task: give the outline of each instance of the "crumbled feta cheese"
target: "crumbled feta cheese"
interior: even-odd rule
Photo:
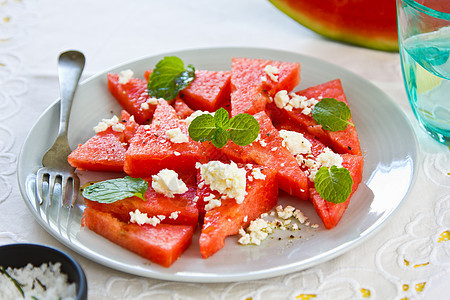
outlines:
[[[189,139],[187,135],[183,133],[179,127],[171,129],[167,130],[166,131],[166,135],[169,140],[174,143],[185,143],[189,142]]]
[[[245,222],[249,221],[248,220],[248,216],[246,215],[243,220]]]
[[[158,193],[164,194],[167,197],[173,198],[175,194],[181,194],[185,193],[188,189],[186,185],[182,180],[178,178],[178,174],[175,171],[167,169],[163,169],[156,175],[152,175],[152,188]]]
[[[158,217],[154,216],[150,218],[148,217],[147,213],[143,213],[138,210],[140,209],[136,209],[133,213],[133,211],[129,212],[130,218],[130,223],[135,223],[139,225],[148,224],[154,226],[158,225],[161,221]]]
[[[110,119],[102,119],[102,121],[98,123],[98,125],[93,128],[96,133],[98,133],[106,130],[110,127],[112,127],[113,130],[118,132],[122,132],[125,128],[125,125],[121,123],[120,122],[117,116],[114,116]]]
[[[232,162],[230,164],[226,164],[219,161],[211,161],[205,164],[196,163],[196,167],[200,169],[200,174],[205,183],[213,190],[217,191],[226,198],[234,198],[238,204],[242,203],[247,193],[246,190],[246,173],[245,168],[239,168],[236,163]]]
[[[267,145],[267,144],[264,140],[260,139],[259,142],[262,147],[266,147]]]
[[[162,221],[167,217],[164,215],[157,215],[156,217]]]
[[[325,151],[317,156],[317,162],[321,164],[322,166],[331,167],[331,166],[342,167],[343,158],[338,154],[335,153],[328,148],[325,148]]]
[[[141,103],[141,106],[140,106],[142,110],[148,110],[150,108],[150,104],[153,105],[157,105],[158,101],[159,100],[165,100],[161,98],[160,99],[158,99],[154,97],[152,97],[148,98],[145,102]]]
[[[216,207],[222,206],[221,205],[221,200],[216,198],[214,194],[210,194],[210,195],[204,198],[204,202],[208,204],[205,205],[205,211],[208,211]]]
[[[199,199],[198,195],[197,197],[196,195],[193,199],[193,202],[196,203],[197,203],[197,202]]]
[[[276,207],[276,211],[278,216],[279,217],[283,219],[288,219],[292,217],[295,210],[295,207],[289,205],[284,208],[280,205]]]
[[[278,78],[279,70],[277,67],[270,65],[266,65],[264,69],[265,72],[269,77],[272,81],[277,82],[278,82]]]
[[[124,70],[119,73],[119,84],[125,84],[129,82],[132,77],[133,77],[134,73],[132,70],[128,69],[126,70]]]
[[[279,130],[280,135],[283,139],[282,145],[286,147],[294,156],[300,154],[306,154],[311,153],[311,149],[312,145],[301,133],[293,131],[283,130]]]
[[[180,152],[176,151],[174,151],[174,155],[176,156],[180,156],[182,154]]]
[[[245,245],[250,244],[260,245],[262,241],[266,239],[269,234],[273,233],[273,225],[265,220],[260,218],[255,220],[251,221],[246,231],[242,228],[238,231],[242,238],[239,238],[238,243]]]
[[[253,168],[251,174],[254,179],[259,180],[257,179],[264,180],[265,180],[266,177],[267,176],[262,173],[260,168]]]
[[[209,114],[213,116],[214,116],[214,113],[207,111],[196,110],[189,116],[186,119],[182,120],[187,126],[188,128],[192,120],[201,115],[205,114]]]
[[[181,212],[179,211],[175,211],[171,213],[169,217],[169,219],[171,219],[176,220]]]
[[[275,103],[278,108],[283,109],[290,111],[295,108],[296,109],[301,109],[301,113],[307,115],[311,115],[312,111],[314,107],[319,101],[314,98],[308,98],[304,96],[298,95],[294,92],[289,93],[285,90],[281,90],[275,95],[274,99]]]
[[[285,90],[281,90],[275,94],[274,100],[275,104],[278,108],[282,109],[289,103],[289,99],[288,92]]]

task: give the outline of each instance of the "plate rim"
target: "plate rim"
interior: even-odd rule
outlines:
[[[358,246],[385,226],[387,222],[398,210],[410,193],[417,178],[418,166],[418,141],[411,124],[404,111],[380,88],[365,78],[351,71],[333,63],[306,54],[274,48],[244,47],[211,47],[189,48],[159,53],[143,56],[114,65],[82,80],[79,85],[82,86],[111,71],[133,63],[162,56],[177,55],[198,51],[254,51],[258,53],[269,53],[273,55],[280,53],[297,56],[327,64],[345,73],[364,81],[382,95],[385,100],[400,113],[408,128],[413,138],[414,149],[410,149],[412,162],[411,166],[412,170],[407,189],[397,206],[385,213],[378,219],[357,238],[346,242],[317,256],[310,257],[302,263],[296,262],[258,271],[254,271],[249,274],[223,274],[214,277],[209,274],[205,276],[183,275],[183,272],[168,274],[151,270],[130,272],[128,268],[122,267],[122,263],[115,263],[100,258],[69,241],[58,234],[38,215],[26,193],[25,182],[22,181],[24,171],[20,167],[25,145],[34,129],[38,124],[42,117],[59,105],[59,98],[50,104],[39,116],[28,132],[20,150],[17,162],[17,179],[22,197],[34,217],[43,228],[58,241],[79,254],[95,262],[107,267],[130,274],[157,279],[183,282],[216,283],[263,279],[287,274],[303,270],[330,260],[343,254]]]

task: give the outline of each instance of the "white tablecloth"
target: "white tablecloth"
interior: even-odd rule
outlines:
[[[89,287],[89,299],[408,299],[448,299],[448,285],[450,281],[450,153],[449,148],[435,142],[420,129],[412,115],[404,90],[398,54],[370,50],[341,44],[326,40],[301,26],[274,8],[267,0],[195,0],[191,1],[175,0],[160,1],[78,0],[55,1],[47,0],[2,0],[0,4],[0,212],[0,244],[30,242],[52,245],[73,255],[82,265],[87,275]],[[382,89],[405,111],[412,123],[419,141],[419,168],[416,181],[404,202],[395,214],[381,230],[356,248],[339,257],[301,272],[263,280],[235,283],[209,284],[168,282],[138,277],[106,268],[77,254],[60,243],[39,226],[26,207],[18,189],[16,177],[16,165],[20,149],[28,132],[41,113],[59,96],[56,62],[59,53],[68,49],[78,49],[85,53],[87,60],[84,78],[123,62],[148,55],[189,48],[219,46],[267,47],[302,53],[328,61],[350,70],[367,79]]]

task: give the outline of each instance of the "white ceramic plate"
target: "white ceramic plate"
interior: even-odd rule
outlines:
[[[225,282],[266,278],[301,270],[331,259],[349,250],[374,233],[397,209],[409,190],[414,179],[417,161],[417,145],[415,137],[407,119],[399,108],[379,89],[364,79],[339,67],[311,57],[277,50],[246,48],[217,48],[188,50],[148,57],[120,65],[88,79],[82,83],[77,92],[70,119],[69,138],[72,148],[85,141],[94,134],[92,128],[103,118],[108,118],[120,112],[120,107],[108,92],[106,74],[132,68],[137,77],[165,56],[176,55],[183,59],[186,65],[193,64],[197,69],[220,70],[230,70],[232,57],[248,57],[301,62],[302,81],[297,90],[337,78],[341,78],[353,115],[353,120],[357,127],[365,159],[363,182],[353,197],[344,217],[336,228],[328,231],[321,226],[318,230],[304,228],[295,232],[277,232],[260,246],[238,246],[236,237],[227,238],[225,247],[207,260],[200,258],[197,233],[190,248],[169,268],[160,267],[116,245],[80,226],[83,208],[82,199],[78,205],[70,210],[63,210],[61,217],[57,218],[57,205],[53,206],[48,215],[44,215],[36,203],[35,188],[35,173],[40,166],[43,153],[50,147],[56,136],[59,117],[59,101],[54,102],[40,117],[30,132],[23,146],[18,164],[18,178],[20,189],[26,204],[40,225],[58,240],[78,253],[103,265],[132,274],[167,280],[199,282]],[[321,224],[311,204],[288,197],[281,197],[280,202],[284,204],[289,203],[303,210],[312,222]]]

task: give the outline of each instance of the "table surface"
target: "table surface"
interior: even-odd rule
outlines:
[[[164,1],[72,0],[60,1],[6,0],[0,2],[0,209],[0,245],[21,242],[29,242],[51,245],[72,254],[83,266],[89,282],[89,299],[390,299],[442,299],[446,297],[450,280],[450,150],[427,136],[414,119],[404,89],[398,53],[389,53],[356,47],[329,41],[301,26],[280,12],[267,1],[249,0],[195,0],[191,1],[171,0]],[[23,201],[18,188],[16,167],[20,149],[30,129],[44,110],[59,97],[56,61],[59,53],[69,49],[78,49],[85,53],[87,60],[83,78],[87,78],[112,66],[144,56],[185,49],[230,46],[270,48],[291,51],[311,56],[336,64],[365,78],[386,92],[409,118],[419,143],[419,156],[417,176],[411,190],[396,213],[388,220],[383,228],[352,250],[336,258],[303,271],[273,278],[244,282],[207,284],[171,282],[138,277],[107,268],[83,257],[58,242],[37,223]]]

